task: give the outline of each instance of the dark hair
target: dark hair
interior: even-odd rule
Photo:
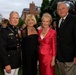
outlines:
[[[8,19],[3,19],[1,23],[4,24],[8,24],[9,23]]]

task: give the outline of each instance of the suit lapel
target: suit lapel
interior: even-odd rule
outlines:
[[[64,21],[64,22],[60,28],[59,28],[57,23],[57,32],[59,30],[63,30],[64,28],[65,27],[69,24],[66,24],[70,22],[68,22],[70,19],[70,14],[68,14],[65,20]],[[59,23],[59,22],[58,21],[58,23]]]

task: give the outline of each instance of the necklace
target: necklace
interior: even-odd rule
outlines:
[[[49,29],[45,30],[43,30],[42,33],[43,35],[47,34],[47,33]]]
[[[42,32],[42,34],[46,34],[46,32]]]
[[[28,28],[31,32],[34,31],[34,28]]]
[[[35,29],[31,28],[30,27],[30,31],[33,31]]]

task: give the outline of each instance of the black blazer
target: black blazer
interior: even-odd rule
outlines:
[[[69,13],[65,20],[61,28],[58,28],[58,25],[59,21],[56,22],[57,26],[56,31],[57,29],[57,59],[62,62],[72,62],[74,58],[75,56],[76,58],[76,17],[70,14]]]

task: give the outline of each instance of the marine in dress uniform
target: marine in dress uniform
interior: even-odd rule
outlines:
[[[5,69],[5,66],[10,65],[11,67],[11,69],[16,69],[20,67],[21,62],[21,58],[20,45],[20,40],[18,32],[18,28],[17,27],[13,27],[13,25],[8,25],[7,27],[3,28],[1,28],[0,33],[0,60],[2,68]]]

